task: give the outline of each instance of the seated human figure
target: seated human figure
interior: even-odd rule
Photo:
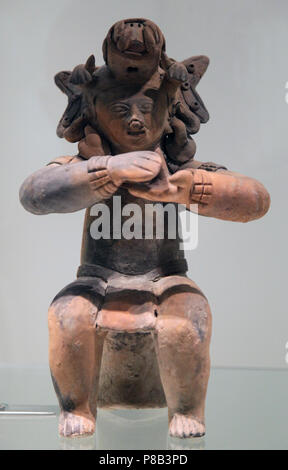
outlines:
[[[98,203],[108,208],[113,219],[113,198],[118,197],[121,205],[119,211],[128,204],[137,204],[141,209],[141,221],[147,205],[156,202],[164,206],[168,203],[185,205],[190,211],[190,205],[197,203],[199,215],[233,221],[246,222],[263,216],[269,208],[269,196],[262,184],[251,178],[226,170],[223,166],[210,163],[206,165],[191,159],[183,163],[170,160],[166,153],[166,140],[171,134],[171,104],[167,98],[167,81],[136,83],[119,82],[115,77],[106,75],[104,84],[89,85],[90,101],[90,120],[86,124],[83,144],[86,154],[56,159],[27,178],[21,187],[20,196],[23,206],[33,214],[66,213],[86,209],[80,267],[76,279],[58,293],[52,302],[49,311],[50,351],[50,368],[61,411],[59,429],[62,436],[77,436],[94,433],[97,407],[153,407],[168,406],[170,435],[180,437],[201,436],[205,433],[204,414],[205,399],[210,368],[209,347],[211,332],[211,313],[207,299],[198,286],[187,277],[187,266],[178,235],[171,239],[165,225],[163,238],[159,239],[154,232],[150,238],[124,238],[121,226],[115,237],[93,237],[92,225],[95,221]],[[89,144],[100,149],[99,154],[89,151]],[[154,224],[152,211],[150,223]]]

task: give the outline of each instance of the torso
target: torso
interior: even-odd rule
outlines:
[[[120,189],[111,199],[100,202],[108,207],[110,212],[110,237],[106,239],[103,238],[95,239],[95,235],[96,231],[94,222],[99,216],[89,214],[93,208],[87,208],[84,225],[81,258],[81,264],[96,264],[127,274],[138,274],[147,272],[158,267],[176,264],[179,261],[184,260],[184,254],[180,247],[180,241],[178,233],[178,226],[177,217],[170,216],[170,229],[175,232],[176,238],[171,238],[175,235],[168,237],[167,214],[164,226],[164,237],[160,239],[156,237],[155,228],[152,239],[145,239],[145,234],[144,230],[150,220],[151,227],[155,227],[155,215],[153,221],[152,214],[148,212],[154,207],[155,202],[150,202],[130,195],[126,189]],[[136,204],[139,212],[136,223],[140,229],[142,223],[142,228],[141,239],[126,239],[123,235],[123,230],[119,239],[113,238],[113,218],[114,220],[114,227],[120,219],[123,207],[127,204]],[[135,214],[132,213],[127,216],[122,216],[121,227],[123,229],[123,224]],[[171,204],[169,210],[177,215],[177,205]],[[121,200],[121,211],[117,206]],[[131,229],[135,234],[135,227]],[[162,202],[159,205],[163,206]]]

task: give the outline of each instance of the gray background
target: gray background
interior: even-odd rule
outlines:
[[[148,17],[158,24],[166,36],[168,54],[179,60],[198,54],[206,54],[212,59],[208,71],[198,88],[212,117],[196,137],[198,146],[197,159],[222,163],[231,169],[256,178],[264,183],[272,196],[271,212],[263,219],[245,225],[201,218],[198,249],[188,254],[190,274],[210,300],[214,318],[212,349],[212,364],[217,366],[285,368],[285,345],[288,340],[288,322],[286,300],[286,253],[287,223],[286,219],[287,125],[288,105],[285,100],[285,85],[288,80],[287,47],[288,41],[287,0],[200,0],[144,0],[102,0],[39,0],[1,0],[1,6],[1,138],[1,283],[0,363],[8,365],[22,364],[41,365],[48,363],[47,306],[57,291],[73,279],[79,260],[83,212],[65,215],[34,216],[24,211],[18,201],[19,186],[27,175],[57,156],[74,153],[77,146],[58,139],[55,134],[56,125],[66,105],[66,99],[54,85],[53,77],[56,72],[72,68],[94,52],[97,64],[102,64],[101,43],[110,25],[119,19],[134,16]]]

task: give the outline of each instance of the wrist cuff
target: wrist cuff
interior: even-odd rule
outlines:
[[[193,172],[194,178],[193,184],[191,189],[190,198],[191,203],[196,203],[206,205],[210,202],[212,195],[212,180],[210,175],[207,171],[203,170],[196,170]]]

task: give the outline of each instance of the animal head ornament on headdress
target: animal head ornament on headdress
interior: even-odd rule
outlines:
[[[89,126],[89,134],[94,131],[100,135],[105,134],[106,143],[110,144],[109,133],[100,128],[96,110],[97,99],[101,95],[102,104],[105,93],[111,97],[117,87],[123,94],[123,87],[129,90],[131,96],[140,93],[153,98],[156,110],[159,114],[159,101],[166,109],[166,113],[162,113],[165,123],[159,142],[168,160],[181,164],[193,158],[196,150],[196,145],[191,136],[198,132],[201,123],[207,123],[209,115],[202,100],[196,91],[196,86],[208,67],[209,59],[205,56],[194,56],[179,63],[167,56],[165,50],[165,39],[159,27],[150,20],[133,18],[120,21],[114,24],[110,29],[103,43],[103,53],[105,65],[101,67],[95,67],[95,59],[93,55],[89,57],[86,63],[76,66],[72,72],[59,72],[55,77],[56,85],[68,96],[68,104],[60,121],[57,128],[57,136],[66,138],[69,142],[78,142],[81,149],[81,141],[87,139],[87,126]],[[96,148],[82,156],[88,158],[96,152]]]

